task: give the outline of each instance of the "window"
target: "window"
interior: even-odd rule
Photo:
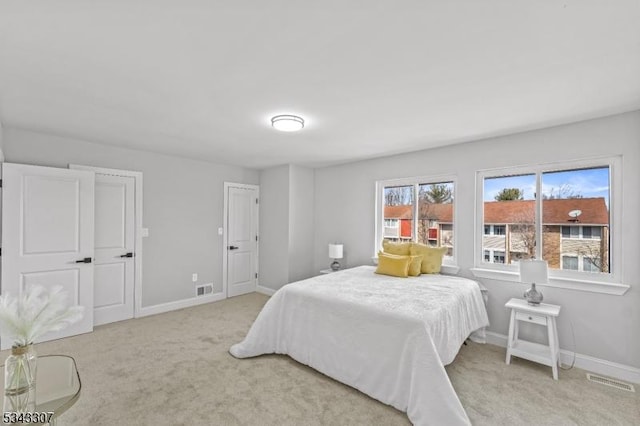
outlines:
[[[583,269],[584,271],[593,272],[600,272],[600,265],[599,267],[597,258],[588,257],[584,256],[586,257],[583,257]]]
[[[595,282],[620,282],[621,274],[615,260],[616,253],[620,253],[620,230],[613,231],[621,216],[619,211],[614,209],[620,190],[612,185],[620,181],[619,158],[604,159],[569,162],[564,164],[540,165],[478,172],[478,210],[477,228],[481,234],[476,250],[478,266],[485,265],[491,269],[517,270],[517,263],[520,259],[541,258],[548,262],[551,278],[579,280],[589,274],[588,280]],[[502,262],[502,257],[496,255],[496,251],[504,252],[504,265],[496,265]]]
[[[413,241],[432,246],[448,247],[445,256],[445,263],[452,263],[455,250],[454,237],[454,197],[455,185],[453,179],[412,178],[389,181],[381,181],[377,183],[378,191],[378,215],[376,246],[376,253],[380,249],[382,240],[399,241]]]
[[[589,272],[601,272],[599,263],[597,258],[581,255],[562,255],[562,270],[569,270]]]
[[[393,186],[385,187],[383,192],[384,200],[384,225],[383,239],[391,241],[401,241],[406,240],[411,241],[413,238],[413,194],[413,187],[409,185]]]
[[[562,269],[567,270],[578,270],[578,257],[576,256],[569,256],[566,255],[562,256]]]
[[[498,250],[502,253],[498,258],[492,257],[487,263],[502,263],[510,264],[519,260],[533,257],[535,250],[535,202],[531,188],[535,188],[535,175],[530,174],[522,175],[500,176],[484,178],[484,189],[485,199],[483,207],[484,215],[484,235],[482,241],[483,249]]]
[[[562,231],[562,238],[571,238],[594,239],[601,239],[603,226],[577,226],[562,226],[561,233]]]
[[[505,252],[500,250],[488,249],[489,250],[484,250],[483,254],[485,262],[490,263],[501,263],[501,264],[505,263]]]
[[[506,226],[504,225],[485,225],[484,228],[484,234],[487,235],[506,235]]]

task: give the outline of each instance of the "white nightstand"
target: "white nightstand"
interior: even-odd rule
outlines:
[[[546,304],[542,303],[537,306],[529,305],[526,300],[513,298],[505,304],[505,308],[510,308],[511,312],[506,357],[506,364],[510,364],[511,356],[515,356],[543,364],[552,367],[553,379],[558,380],[558,366],[560,366],[559,347],[556,322],[556,318],[559,314],[561,307],[556,305]],[[518,321],[523,321],[540,325],[547,327],[549,346],[518,339],[519,332]]]

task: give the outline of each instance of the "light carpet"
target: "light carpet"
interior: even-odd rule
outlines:
[[[58,425],[310,425],[409,425],[405,414],[292,360],[286,356],[271,355],[239,360],[228,354],[229,346],[242,340],[267,298],[259,294],[250,294],[219,302],[144,318],[100,326],[92,333],[37,345],[38,354],[68,354],[76,359],[82,382],[80,400],[59,418]],[[588,382],[582,369],[560,370],[560,381],[552,380],[550,368],[515,358],[509,367],[504,362],[505,350],[496,346],[472,344],[463,347],[447,371],[473,425],[640,425],[640,395]],[[3,350],[0,354],[3,360],[9,353]]]

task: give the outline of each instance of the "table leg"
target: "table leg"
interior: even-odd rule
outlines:
[[[516,332],[515,327],[517,327],[517,321],[515,321],[515,310],[512,308],[511,312],[509,329],[506,356],[506,364],[509,365],[511,358],[511,348],[513,347],[514,337],[514,332]]]
[[[552,321],[554,330],[556,346],[557,354],[557,363],[558,367],[561,367],[560,351],[558,334],[557,327],[556,317],[552,317]]]
[[[552,361],[552,371],[554,380],[558,380],[558,356],[557,339],[555,327],[555,323],[552,316],[551,318],[547,317],[548,336],[550,352],[550,356]]]

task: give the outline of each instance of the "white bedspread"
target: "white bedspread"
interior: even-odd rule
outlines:
[[[230,347],[230,353],[238,359],[271,353],[287,354],[294,359],[398,409],[407,412],[409,419],[416,425],[469,425],[469,420],[448,378],[444,366],[452,362],[465,339],[474,331],[488,325],[488,318],[478,283],[468,279],[442,275],[425,275],[403,279],[374,274],[375,267],[361,266],[289,284],[278,290],[264,306],[243,342]]]

